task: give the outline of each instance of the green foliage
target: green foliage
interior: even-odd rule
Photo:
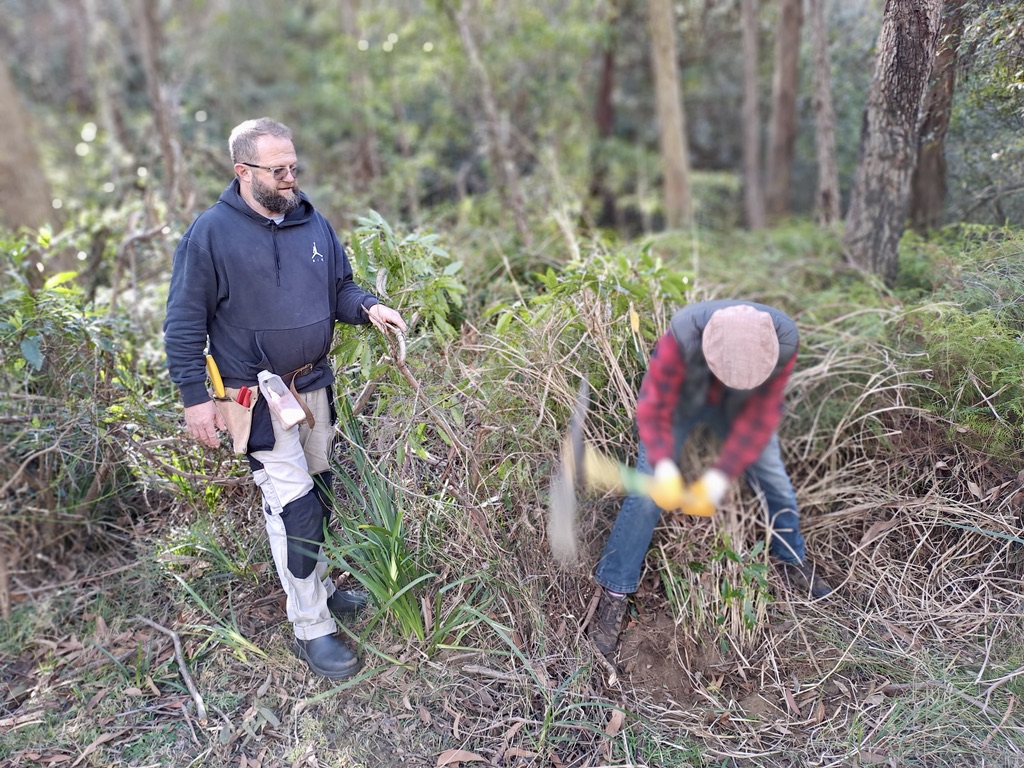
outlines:
[[[964,57],[969,73],[973,70],[985,75],[974,78],[971,96],[978,103],[993,104],[1019,117],[1024,117],[1021,95],[1024,90],[1024,50],[1021,46],[1020,39],[1022,18],[1019,3],[1004,0],[974,0],[967,2],[964,12],[968,20],[964,32],[961,47],[968,55]]]
[[[398,309],[421,317],[426,331],[436,335],[441,344],[452,341],[458,332],[459,314],[467,288],[459,279],[463,263],[454,259],[440,244],[439,235],[411,233],[399,238],[392,227],[374,210],[359,220],[357,228],[353,231],[350,244],[353,269],[358,279],[383,288],[382,294]]]
[[[349,252],[355,281],[378,293],[383,302],[401,312],[408,325],[428,343],[446,344],[452,341],[458,332],[466,287],[459,278],[463,265],[441,247],[438,235],[411,233],[401,238],[377,212],[371,211],[353,232],[349,244]],[[375,373],[371,362],[382,353],[385,341],[373,333],[369,339],[356,328],[342,326],[339,330],[341,340],[332,352],[342,368],[361,362],[361,375],[370,379]]]
[[[936,398],[919,403],[933,414],[950,419],[953,438],[976,444],[991,454],[1009,458],[1018,454],[1023,446],[1018,426],[1024,421],[1024,349],[1017,330],[1008,326],[991,310],[968,312],[958,307],[940,305],[921,309],[905,317],[903,331],[905,340],[920,346],[927,363],[922,383],[929,385],[915,390],[920,395],[933,392]]]
[[[944,229],[929,241],[908,233],[901,245],[901,275],[894,288],[907,303],[898,322],[891,324],[883,339],[907,357],[907,369],[922,372],[916,379],[915,402],[938,417],[949,420],[952,436],[1000,457],[1014,457],[1024,445],[1019,426],[1024,416],[1024,308],[1019,299],[1024,289],[1024,247],[1019,234],[997,227],[961,226]]]
[[[347,444],[353,472],[339,465],[334,472],[341,482],[349,502],[360,502],[360,509],[339,512],[341,531],[339,536],[329,535],[323,549],[329,559],[350,572],[366,589],[380,610],[367,627],[365,634],[386,617],[391,618],[405,637],[413,637],[424,644],[427,655],[444,646],[457,646],[460,640],[477,622],[469,614],[478,601],[480,587],[468,594],[460,592],[470,578],[465,576],[449,583],[442,583],[439,574],[428,569],[429,550],[414,551],[408,544],[409,533],[406,528],[407,502],[386,473],[370,461],[362,437],[361,428],[347,400],[340,398],[339,426]],[[420,610],[431,593],[433,597],[431,611]]]
[[[572,260],[559,268],[550,267],[544,272],[535,275],[537,290],[532,296],[512,302],[497,302],[487,309],[486,316],[495,318],[495,332],[498,337],[511,341],[520,336],[530,336],[546,326],[565,327],[558,340],[560,345],[575,346],[580,335],[588,331],[588,318],[581,313],[582,304],[591,301],[599,307],[600,319],[612,324],[611,352],[616,359],[624,349],[637,361],[644,361],[648,345],[664,331],[663,321],[665,306],[685,304],[685,292],[692,278],[686,273],[672,266],[647,242],[637,249],[623,248],[613,253],[597,250],[585,257]]]
[[[208,600],[201,596],[196,588],[177,574],[172,575],[193,603],[209,620],[208,622],[194,622],[188,628],[205,638],[196,653],[198,655],[212,646],[219,646],[229,649],[238,660],[248,663],[252,658],[266,658],[266,652],[247,638],[238,626],[233,613],[221,611],[217,605],[211,606]]]
[[[667,596],[675,611],[677,623],[686,626],[689,636],[696,638],[716,633],[725,653],[729,637],[736,634],[737,629],[748,632],[755,630],[763,619],[766,606],[771,600],[767,579],[768,569],[764,556],[765,541],[758,541],[746,552],[737,552],[726,535],[719,535],[705,558],[681,564],[666,556],[660,559],[660,574]],[[732,621],[738,618],[740,627],[731,626]]]
[[[7,418],[0,430],[15,467],[25,461],[23,481],[36,494],[57,499],[62,510],[97,515],[127,479],[119,461],[117,447],[104,437],[109,433],[108,411],[121,397],[119,370],[129,369],[134,331],[123,316],[102,312],[89,303],[69,274],[53,275],[36,291],[23,276],[22,263],[29,251],[27,240],[21,238],[4,241],[0,246],[11,280],[0,295],[0,389]],[[36,247],[46,247],[49,239],[40,237]]]

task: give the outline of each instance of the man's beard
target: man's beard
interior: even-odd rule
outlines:
[[[289,196],[282,195],[275,187],[262,184],[258,179],[254,177],[251,189],[254,200],[267,210],[280,215],[285,215],[297,208],[300,204],[297,184],[290,188],[293,194]]]

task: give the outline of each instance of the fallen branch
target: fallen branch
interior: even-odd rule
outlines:
[[[991,683],[985,691],[986,698],[990,697],[996,688],[1022,674],[1024,674],[1024,666],[1022,666],[1012,672],[997,679],[980,681],[984,683]]]
[[[521,675],[494,669],[478,665],[467,665],[462,667],[462,671],[467,674],[476,675],[502,681],[524,684],[530,682]]]
[[[249,477],[230,477],[226,478],[197,473],[184,472],[163,461],[149,450],[145,446],[123,430],[119,430],[118,434],[125,438],[131,446],[137,450],[154,465],[165,472],[189,481],[202,481],[212,485],[231,486],[241,485],[249,482]]]
[[[990,744],[995,736],[1008,720],[1014,708],[1015,702],[1015,697],[1010,694],[1008,706],[1000,722],[987,736],[983,742],[983,746]]]
[[[197,715],[201,725],[205,725],[207,720],[206,708],[202,697],[193,681],[184,658],[180,638],[178,634],[138,614],[135,619],[172,638],[175,650],[175,656],[183,679],[196,705]]]

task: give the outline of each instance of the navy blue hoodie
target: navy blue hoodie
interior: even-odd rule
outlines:
[[[329,386],[335,379],[327,358],[331,348],[335,321],[359,325],[368,322],[367,310],[379,300],[353,283],[349,260],[334,230],[301,192],[299,207],[287,214],[280,225],[253,211],[240,195],[238,179],[234,179],[213,206],[198,216],[182,237],[175,252],[164,326],[165,345],[171,380],[179,387],[185,407],[208,401],[204,353],[209,335],[209,347],[227,387],[253,386],[261,369],[284,375],[308,365],[312,367],[294,380],[299,392]]]

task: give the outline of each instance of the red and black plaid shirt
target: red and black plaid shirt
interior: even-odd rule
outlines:
[[[648,461],[652,467],[665,458],[678,459],[673,453],[675,448],[672,429],[673,415],[678,409],[699,408],[701,403],[684,404],[679,401],[686,375],[686,368],[679,344],[670,332],[657,342],[639,393],[637,415],[639,434],[647,450]],[[783,369],[751,393],[733,420],[714,467],[731,479],[735,479],[758,458],[778,426],[782,416],[784,388],[795,366],[796,356],[795,352]],[[721,402],[724,385],[712,376],[707,392],[706,403],[713,406]]]

